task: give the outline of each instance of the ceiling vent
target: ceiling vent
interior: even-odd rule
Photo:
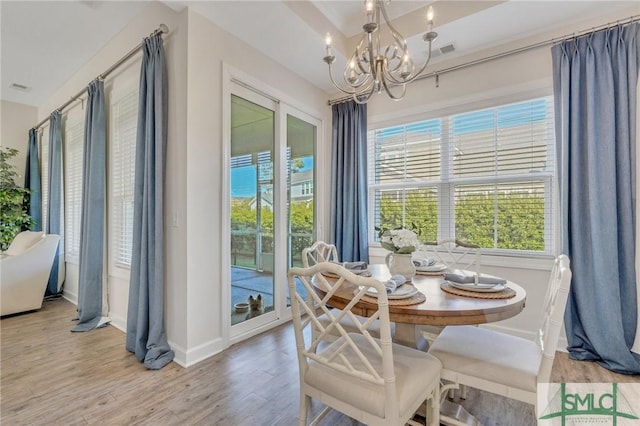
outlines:
[[[443,55],[445,55],[451,53],[455,51],[455,47],[453,44],[449,44],[439,48],[434,48],[431,53],[431,57],[433,58],[437,58]],[[425,55],[426,57],[426,53],[425,51]]]
[[[24,92],[27,92],[31,90],[31,88],[27,86],[20,84],[16,83],[12,83],[10,86],[10,88]]]
[[[449,44],[439,48],[440,53],[443,55],[451,53],[455,51],[455,48],[453,44]]]

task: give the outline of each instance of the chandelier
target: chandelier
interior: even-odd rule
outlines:
[[[429,6],[427,14],[427,31],[422,37],[427,47],[427,57],[422,65],[416,66],[408,50],[406,39],[394,28],[389,19],[383,2],[390,0],[365,0],[366,14],[366,22],[363,26],[364,34],[355,49],[343,72],[344,89],[333,77],[332,66],[336,59],[332,53],[331,36],[327,32],[326,41],[326,55],[323,59],[329,67],[329,74],[331,81],[336,88],[347,95],[351,95],[357,103],[366,103],[374,93],[380,93],[384,90],[391,99],[400,100],[405,96],[407,83],[414,81],[425,69],[431,58],[431,49],[432,41],[439,35],[432,30],[433,24],[433,8]],[[390,34],[391,43],[385,46],[381,44],[381,16]]]

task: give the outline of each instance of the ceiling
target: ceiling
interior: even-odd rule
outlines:
[[[1,99],[36,106],[40,105],[60,87],[148,5],[146,1],[13,1],[1,0],[0,7]],[[330,83],[322,58],[325,54],[324,35],[331,31],[337,58],[336,71],[339,75],[346,60],[344,53],[352,50],[359,38],[364,17],[362,0],[322,1],[287,1],[273,0],[251,1],[177,1],[165,0],[166,4],[178,12],[187,6],[330,94],[335,92]],[[415,59],[426,52],[420,35],[424,33],[426,7],[431,3],[435,9],[434,30],[440,34],[434,43],[435,55],[431,64],[552,30],[559,30],[569,25],[619,11],[639,10],[638,1],[544,1],[538,0],[484,1],[480,0],[460,1],[407,1],[393,0],[388,6],[388,12],[396,27],[408,40]],[[439,48],[453,45],[454,52],[441,55]],[[14,87],[14,83],[27,88]]]

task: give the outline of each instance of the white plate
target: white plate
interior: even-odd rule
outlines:
[[[503,284],[466,284],[458,283],[450,281],[445,281],[453,287],[464,290],[478,292],[484,292],[488,293],[495,292],[499,292],[504,290],[508,287]]]
[[[403,299],[411,297],[418,293],[418,289],[410,284],[404,284],[396,288],[397,289],[392,293],[388,294],[388,300],[399,299]],[[377,297],[378,295],[377,291],[374,287],[370,287],[366,294],[372,297]]]
[[[441,272],[447,269],[447,265],[446,265],[442,263],[436,263],[436,264],[429,266],[416,267],[416,271],[419,272]]]

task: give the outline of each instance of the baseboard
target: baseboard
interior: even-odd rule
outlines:
[[[174,361],[179,365],[185,368],[189,367],[202,361],[221,352],[225,349],[222,338],[218,338],[211,341],[190,349],[188,351],[172,342],[168,342],[175,354]]]
[[[126,321],[123,317],[109,313],[109,318],[111,319],[110,324],[119,330],[126,334]]]
[[[78,294],[76,293],[71,292],[63,288],[63,292],[62,297],[67,300],[73,304],[77,306],[78,302]]]

